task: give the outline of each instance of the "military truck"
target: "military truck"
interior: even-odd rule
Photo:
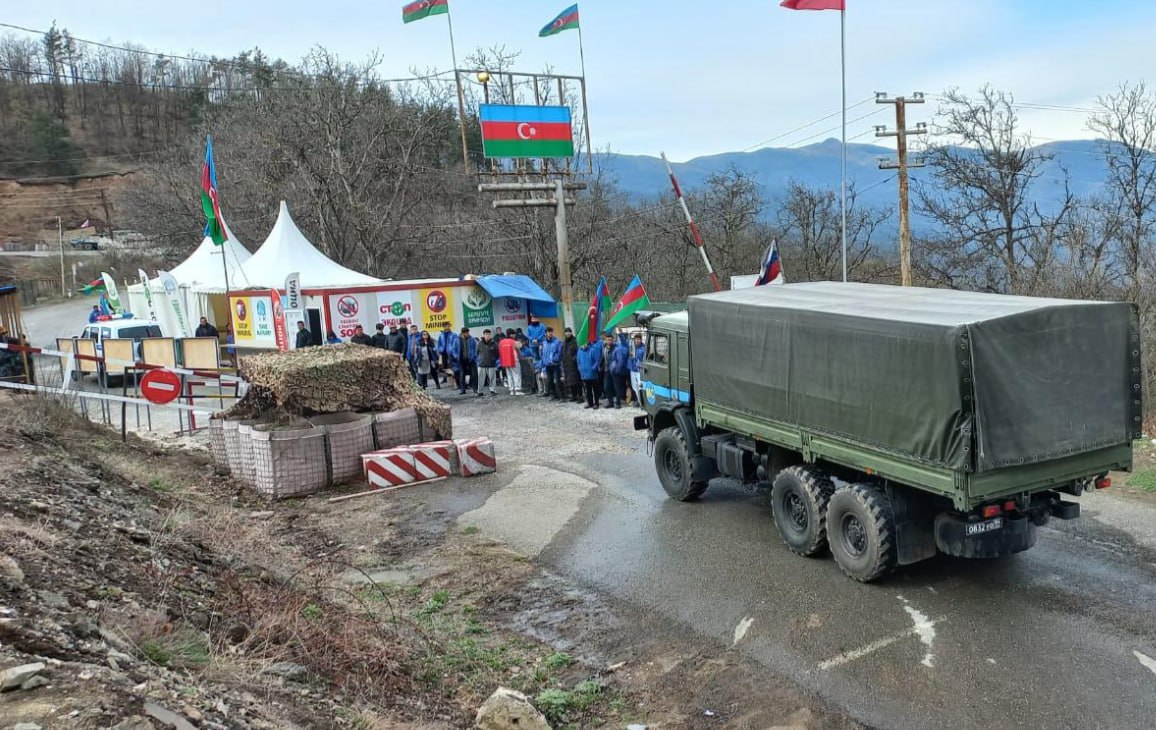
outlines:
[[[1140,436],[1142,413],[1138,316],[1129,304],[1057,300],[918,288],[825,282],[751,288],[690,297],[687,312],[672,314],[639,313],[638,322],[647,328],[647,354],[642,373],[645,415],[635,419],[636,429],[647,429],[659,479],[670,498],[695,501],[717,475],[748,483],[769,483],[774,523],[788,549],[803,557],[831,553],[843,572],[857,581],[874,581],[896,568],[943,553],[964,558],[996,558],[1029,549],[1049,518],[1076,519],[1081,506],[1063,497],[1110,486],[1109,471],[1132,469],[1132,441]]]

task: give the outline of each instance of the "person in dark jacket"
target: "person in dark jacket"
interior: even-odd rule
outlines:
[[[490,329],[485,329],[477,346],[478,386],[478,397],[482,396],[481,388],[488,388],[490,395],[497,396],[497,371],[499,359],[499,343],[492,338],[492,333]]]
[[[375,334],[370,339],[370,346],[382,349],[386,349],[387,337],[384,331],[385,328],[383,323],[377,323],[375,327]]]
[[[441,388],[438,372],[438,356],[435,344],[427,330],[420,333],[419,345],[417,350],[415,367],[419,384],[423,389],[427,389],[430,375],[432,375],[437,389]]]
[[[312,333],[307,329],[305,323],[302,321],[298,321],[298,329],[296,335],[295,345],[298,350],[313,345],[313,340]]]
[[[366,335],[362,326],[356,324],[353,336],[350,339],[350,343],[360,345],[367,346],[371,345],[371,340],[370,336]]]
[[[584,390],[587,409],[598,409],[601,396],[601,376],[602,348],[596,343],[589,343],[580,347],[577,356],[577,363]]]
[[[455,372],[458,378],[459,388],[459,393],[465,395],[467,388],[471,386],[475,394],[479,394],[477,379],[477,361],[478,351],[477,340],[471,337],[469,327],[463,327],[458,341],[457,360]]]
[[[562,360],[564,385],[570,400],[576,403],[582,402],[582,381],[579,371],[577,360],[579,345],[571,328],[566,327],[564,333]]]
[[[552,327],[547,327],[545,337],[541,349],[540,360],[546,376],[546,382],[545,395],[549,395],[554,401],[564,401],[562,378],[562,342],[556,338]]]
[[[418,356],[420,347],[421,337],[419,329],[416,324],[412,324],[409,329],[409,333],[406,340],[405,358],[410,368],[411,374],[417,381],[417,374],[416,363]]]
[[[219,332],[213,325],[209,323],[206,317],[201,317],[200,322],[195,331],[195,337],[219,337]]]
[[[521,371],[521,392],[532,395],[537,394],[538,388],[535,365],[535,358],[533,350],[524,336],[517,336],[519,347],[519,364]]]
[[[404,358],[406,353],[407,335],[399,330],[398,326],[391,325],[389,334],[387,337],[387,349],[398,354]]]

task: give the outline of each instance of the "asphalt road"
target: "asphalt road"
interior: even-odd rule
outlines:
[[[488,435],[497,442],[501,486],[482,507],[456,490],[414,489],[405,499],[419,499],[491,534],[583,585],[665,618],[721,648],[732,647],[869,725],[892,728],[1152,728],[1156,708],[1156,507],[1118,496],[1086,495],[1082,519],[1043,528],[1038,545],[1024,554],[994,561],[971,561],[942,557],[904,568],[880,584],[862,585],[845,578],[831,559],[804,559],[789,553],[774,530],[767,495],[724,480],[715,481],[700,503],[681,504],[665,498],[641,437],[629,429],[630,410],[592,412],[531,399],[453,397],[457,435]]]

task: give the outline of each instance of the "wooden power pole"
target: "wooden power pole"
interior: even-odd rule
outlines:
[[[875,137],[897,137],[897,161],[883,160],[879,163],[879,169],[897,169],[899,196],[899,228],[902,286],[912,286],[911,257],[911,239],[909,215],[909,189],[908,168],[923,167],[925,162],[908,162],[907,135],[918,135],[927,133],[926,123],[919,122],[914,129],[907,129],[905,107],[907,103],[918,104],[924,103],[924,94],[916,91],[910,99],[902,96],[889,98],[886,93],[876,92],[876,104],[894,104],[896,113],[896,129],[890,132],[883,126],[876,126]]]

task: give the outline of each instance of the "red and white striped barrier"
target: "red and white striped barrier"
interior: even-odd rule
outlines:
[[[426,480],[441,477],[448,477],[456,475],[457,452],[456,447],[452,442],[436,442],[411,445],[406,449],[412,454],[414,466],[420,480]]]
[[[493,442],[487,438],[468,439],[455,440],[460,468],[460,475],[466,477],[495,472],[496,468],[495,448]]]
[[[409,484],[419,480],[412,453],[407,448],[398,448],[366,454],[362,455],[363,465],[369,483],[376,487],[389,487]]]

